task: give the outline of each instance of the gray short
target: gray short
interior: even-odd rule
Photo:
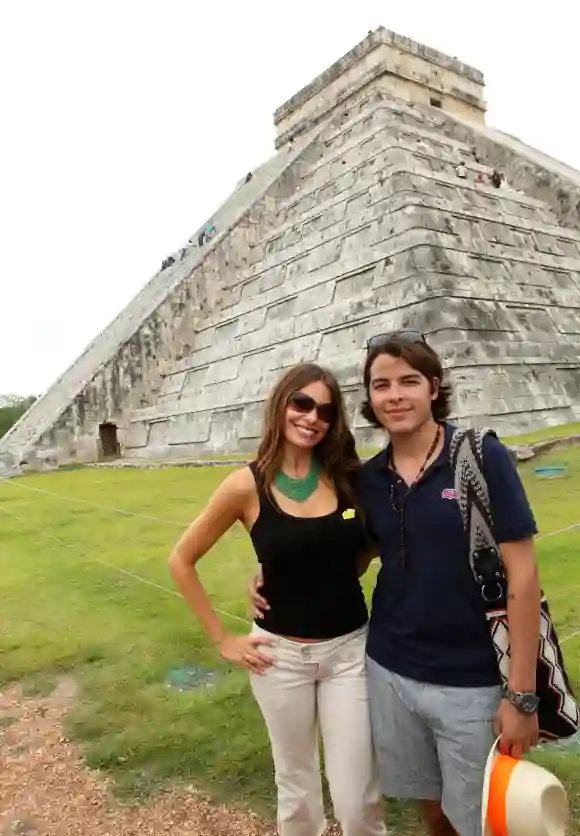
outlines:
[[[438,801],[453,826],[461,836],[481,836],[481,799],[485,763],[494,739],[493,718],[501,699],[500,687],[461,688],[433,685],[404,678],[387,670],[367,657],[367,663],[372,729],[382,791],[388,797]]]

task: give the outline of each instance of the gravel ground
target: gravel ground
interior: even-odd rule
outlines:
[[[109,782],[102,774],[87,768],[76,745],[65,737],[62,721],[77,696],[73,679],[62,679],[50,697],[26,697],[18,685],[0,694],[0,836],[144,836],[167,834],[180,836],[275,836],[275,827],[250,814],[212,805],[194,789],[169,791],[158,794],[146,804],[121,804],[113,796]]]

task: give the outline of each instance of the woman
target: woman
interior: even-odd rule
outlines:
[[[318,745],[318,729],[324,742],[325,766],[335,812],[345,836],[385,836],[380,792],[376,780],[369,725],[365,659],[367,611],[358,576],[369,564],[363,525],[357,516],[349,479],[360,463],[348,428],[339,385],[331,373],[309,362],[291,368],[273,390],[266,408],[264,434],[255,462],[227,477],[172,551],[169,561],[174,580],[224,659],[249,669],[253,691],[267,724],[272,747],[278,793],[278,824],[280,836],[319,836],[325,828]],[[249,636],[228,634],[202,585],[195,564],[238,519],[247,529],[262,567],[268,611],[256,621]]]

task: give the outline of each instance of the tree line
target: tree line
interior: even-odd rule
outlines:
[[[18,401],[14,404],[8,406],[0,407],[0,438],[8,432],[8,431],[36,400],[36,396],[29,396]]]

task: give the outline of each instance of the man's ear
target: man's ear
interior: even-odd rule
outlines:
[[[430,382],[431,396],[432,401],[436,400],[438,396],[440,387],[440,382],[439,378],[432,378]]]

